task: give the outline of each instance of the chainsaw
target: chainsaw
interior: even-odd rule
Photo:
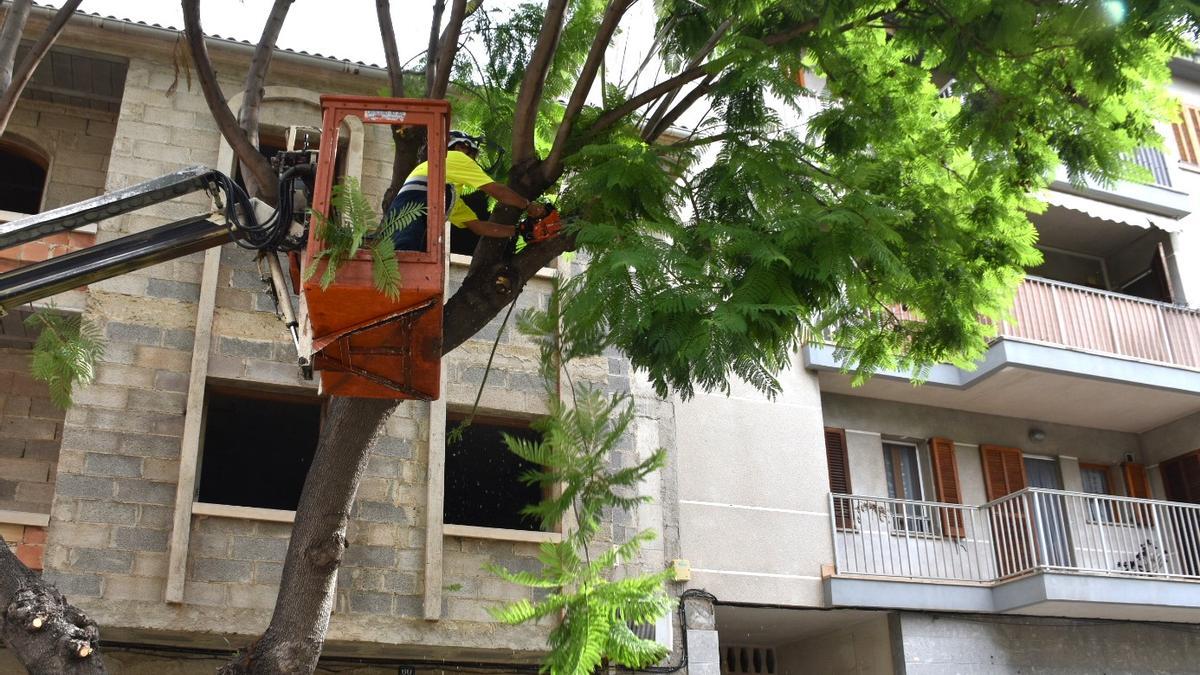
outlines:
[[[517,232],[528,244],[537,244],[557,236],[561,233],[563,225],[559,212],[551,205],[543,204],[546,210],[546,214],[540,218],[530,216],[521,221],[517,228]]]

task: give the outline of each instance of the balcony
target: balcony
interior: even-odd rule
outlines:
[[[1016,321],[1000,323],[998,337],[1047,344],[1192,369],[1200,370],[1200,311],[1188,308],[1036,277],[1028,277],[1018,290],[1012,313]]]
[[[854,386],[831,345],[810,344],[803,349],[806,368],[820,373],[821,391],[1103,429],[1140,433],[1200,411],[1200,311],[1184,307],[1037,277],[1028,277],[1018,289],[1010,321],[1000,322],[988,351],[972,371],[945,364],[934,366],[925,376],[925,386],[913,388],[911,371],[880,371],[863,386]]]
[[[1166,620],[1196,620],[1200,611],[1200,553],[1200,505],[1029,488],[979,506],[971,506],[837,494],[829,495],[835,558],[832,574],[826,579],[828,597],[833,606],[879,607]]]

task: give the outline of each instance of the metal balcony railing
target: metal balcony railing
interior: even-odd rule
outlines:
[[[998,328],[999,336],[1057,345],[1200,370],[1200,311],[1188,308],[1036,277],[1029,277],[1019,287],[1013,309],[1014,322],[1002,322]]]
[[[1052,572],[1193,580],[1200,580],[1200,506],[1170,502],[1029,488],[979,506],[972,506],[849,495],[830,494],[836,574],[987,584],[1035,572]]]

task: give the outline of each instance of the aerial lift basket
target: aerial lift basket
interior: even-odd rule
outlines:
[[[439,397],[444,285],[445,153],[436,151],[446,146],[450,111],[447,101],[322,95],[323,122],[312,209],[328,217],[338,161],[338,134],[347,117],[357,117],[365,126],[367,139],[373,138],[370,125],[401,125],[426,128],[429,161],[426,251],[398,252],[402,280],[399,299],[390,299],[375,289],[369,252],[365,251],[345,263],[327,289],[320,288],[320,268],[301,287],[302,348],[312,353],[311,365],[321,372],[321,393],[338,396],[432,400]],[[299,263],[306,270],[324,245],[311,235]],[[356,141],[347,152],[361,152],[361,145]]]

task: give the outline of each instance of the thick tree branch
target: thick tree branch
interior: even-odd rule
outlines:
[[[69,603],[57,589],[24,566],[11,551],[4,540],[0,537],[0,637],[31,675],[103,675],[106,671],[98,651],[99,631],[94,621]]]
[[[714,31],[710,37],[693,56],[683,69],[691,68],[698,65],[711,54],[720,40],[732,25],[732,17],[722,22]],[[658,126],[680,89],[675,89],[666,95],[644,126],[646,130],[651,130]]]
[[[429,97],[433,91],[436,74],[436,57],[441,20],[445,5],[445,0],[435,0],[433,8],[433,14],[426,53],[426,82],[424,91],[425,97]]]
[[[528,163],[535,158],[534,138],[536,121],[547,75],[551,66],[564,23],[568,0],[548,0],[540,33],[523,78],[515,108],[512,153],[514,166]]]
[[[239,112],[239,124],[253,146],[259,146],[259,124],[261,105],[265,93],[264,86],[276,43],[287,14],[294,0],[275,0],[268,17],[247,73],[243,91],[243,103]],[[278,189],[273,179],[269,185],[258,185],[254,174],[243,162],[242,171],[250,194],[269,194]]]
[[[384,49],[390,88],[392,97],[405,97],[405,90],[403,72],[399,57],[394,28],[391,16],[390,5],[390,0],[376,0],[376,6],[382,41]]]
[[[16,54],[32,5],[32,0],[13,0],[7,9],[3,26],[0,30],[0,92],[6,91],[12,81]]]
[[[598,72],[603,63],[609,44],[625,13],[633,3],[633,0],[610,0],[590,48],[564,112],[563,118],[558,128],[554,142],[543,169],[546,174],[558,174],[561,170],[561,166],[570,134],[582,110],[595,81]]]
[[[50,48],[62,32],[66,24],[80,4],[82,0],[67,0],[58,10],[45,30],[35,43],[12,75],[0,98],[0,134],[5,130],[21,94]],[[6,20],[3,33],[8,33],[8,21]],[[14,2],[14,7],[12,11],[16,12],[18,3]],[[0,35],[0,40],[6,39],[6,35]],[[4,45],[3,50],[7,51],[9,45]],[[21,39],[19,31],[15,40]],[[23,28],[24,19],[20,23]]]
[[[230,145],[242,166],[246,167],[259,185],[270,188],[270,192],[261,196],[274,196],[276,178],[268,162],[259,152],[256,146],[248,139],[231,110],[219,84],[208,53],[200,21],[199,0],[182,0],[186,39],[207,104],[223,136]]]
[[[429,94],[429,98],[440,99],[445,97],[451,75],[452,75],[454,59],[458,49],[458,42],[463,22],[467,13],[467,0],[454,0],[447,25],[440,38],[435,61],[436,71],[433,83]],[[434,59],[432,53],[429,58]]]
[[[515,300],[527,282],[541,269],[562,253],[574,249],[574,238],[562,236],[534,245],[528,246],[508,261],[500,257],[473,269],[459,289],[446,303],[444,311],[443,353],[449,353],[486,326],[502,309]],[[481,253],[477,248],[476,257]]]

